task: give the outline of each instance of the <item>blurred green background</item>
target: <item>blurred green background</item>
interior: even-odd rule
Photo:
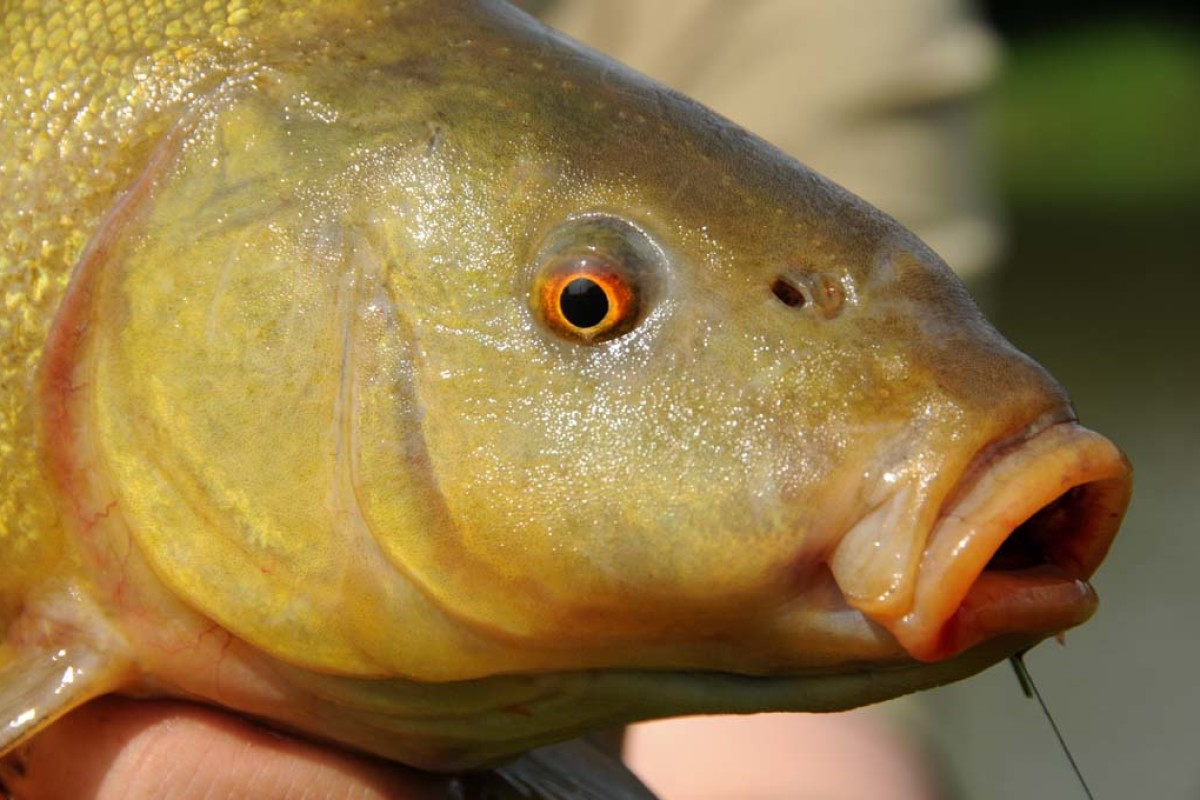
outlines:
[[[995,0],[984,8],[1007,42],[1006,64],[987,111],[995,171],[1008,221],[1009,249],[992,288],[990,314],[1008,337],[1046,366],[1071,391],[1083,422],[1109,435],[1129,453],[1136,470],[1134,499],[1122,534],[1095,580],[1102,606],[1095,620],[1069,635],[1065,651],[1050,641],[1026,659],[1097,798],[1200,798],[1200,307],[1200,59],[1197,3],[1018,2]],[[976,679],[930,693],[935,719],[948,733],[940,745],[961,797],[977,800],[1084,797],[1034,701],[1025,701],[1007,664]]]

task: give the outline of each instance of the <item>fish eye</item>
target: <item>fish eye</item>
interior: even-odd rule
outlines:
[[[638,295],[630,275],[623,274],[621,266],[592,255],[565,258],[549,266],[539,280],[538,301],[540,315],[550,329],[566,338],[586,343],[596,343],[617,337],[631,328],[638,315]]]
[[[616,338],[632,330],[643,318],[659,282],[660,252],[641,231],[623,220],[606,216],[591,216],[567,221],[551,232],[543,244],[531,302],[535,316],[553,333],[575,343],[594,345]]]

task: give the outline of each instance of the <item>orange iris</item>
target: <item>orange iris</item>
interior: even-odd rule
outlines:
[[[592,254],[565,259],[542,273],[535,293],[537,310],[545,323],[556,333],[582,343],[593,344],[617,337],[631,329],[637,317],[637,294],[629,275],[619,266]]]

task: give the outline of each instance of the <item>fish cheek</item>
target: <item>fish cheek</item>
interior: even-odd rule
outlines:
[[[749,344],[735,332],[712,325],[698,340],[694,318],[666,324],[644,354],[636,342],[586,346],[535,334],[497,350],[484,338],[432,324],[418,333],[431,362],[417,373],[425,437],[440,490],[456,523],[461,551],[488,578],[473,586],[438,586],[464,613],[517,635],[634,639],[671,628],[675,635],[726,625],[787,582],[789,557],[802,547],[810,506],[800,494],[820,482],[794,459],[824,436],[792,426],[779,433],[774,384],[749,393],[743,379]],[[486,600],[487,580],[506,588],[499,603]],[[824,459],[807,457],[811,471]]]

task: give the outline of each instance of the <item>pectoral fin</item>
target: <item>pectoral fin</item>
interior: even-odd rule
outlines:
[[[0,755],[4,754],[60,717],[91,699],[114,690],[126,682],[130,671],[129,663],[120,657],[117,649],[100,644],[106,637],[93,638],[77,628],[50,624],[43,620],[36,627],[24,625],[25,619],[20,619],[9,630],[8,641],[0,645]]]

